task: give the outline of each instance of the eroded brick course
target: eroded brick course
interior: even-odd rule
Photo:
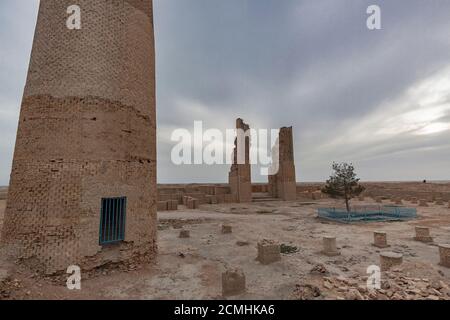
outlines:
[[[82,30],[70,30],[66,28],[67,8],[74,2],[66,0],[41,0],[28,76],[22,103],[1,243],[8,245],[17,257],[35,261],[34,265],[48,273],[64,270],[72,263],[88,269],[113,260],[119,261],[139,256],[152,257],[156,251],[156,144],[154,46],[151,1],[109,0],[79,0],[77,4],[82,8]],[[115,247],[116,254],[105,253],[99,243],[99,231],[101,198],[127,197],[125,241]]]

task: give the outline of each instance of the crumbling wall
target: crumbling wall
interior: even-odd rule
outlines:
[[[229,174],[229,184],[231,192],[235,201],[240,203],[245,202],[252,202],[252,196],[251,173],[250,156],[249,158],[250,148],[249,126],[240,118],[236,120],[236,127],[238,134],[235,140],[235,145],[233,153],[233,162]],[[243,161],[238,161],[238,138],[245,147],[245,154],[241,155]]]
[[[28,76],[22,103],[1,241],[16,257],[35,261],[34,266],[48,273],[64,270],[73,263],[84,268],[91,268],[110,261],[116,262],[135,257],[152,257],[156,251],[156,148],[154,46],[152,8],[152,1],[122,0],[113,2],[108,0],[80,0],[76,3],[82,8],[82,30],[69,30],[66,26],[67,8],[74,3],[69,0],[41,0]],[[127,197],[125,241],[115,246],[101,247],[99,241],[101,198]]]
[[[282,127],[279,132],[279,136],[275,145],[272,151],[272,159],[274,159],[274,164],[272,165],[272,169],[279,170],[274,174],[269,175],[269,193],[274,197],[288,201],[289,200],[295,200],[297,191],[296,186],[296,179],[294,157],[293,138],[292,127]]]

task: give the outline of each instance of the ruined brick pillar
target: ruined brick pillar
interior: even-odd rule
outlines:
[[[250,127],[240,118],[236,120],[237,137],[235,140],[235,147],[233,153],[233,162],[229,174],[229,184],[234,200],[241,203],[244,202],[252,202],[251,170],[250,157]],[[240,152],[238,152],[238,147],[240,147]]]
[[[294,157],[293,138],[292,127],[284,127],[280,129],[278,139],[272,151],[272,158],[276,164],[272,168],[276,167],[279,171],[273,175],[269,175],[269,191],[272,196],[288,201],[289,200],[296,200],[296,179]]]
[[[1,242],[8,251],[48,273],[66,269],[72,263],[88,269],[110,261],[119,261],[136,257],[152,257],[156,251],[156,150],[154,42],[152,0],[41,0],[28,75],[23,97]],[[110,245],[100,245],[102,198],[126,198],[126,217],[124,221],[124,240]],[[81,30],[69,30],[66,25],[70,5],[78,5],[81,9]]]

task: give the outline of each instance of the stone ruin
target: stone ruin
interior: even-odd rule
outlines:
[[[427,243],[432,242],[433,242],[433,239],[430,234],[430,229],[427,227],[420,226],[416,226],[415,229],[415,235],[414,240]]]
[[[380,265],[381,271],[386,271],[392,268],[392,267],[401,265],[403,262],[403,255],[399,253],[387,251],[388,252],[381,252],[380,255]]]
[[[336,237],[332,236],[324,236],[323,239],[323,251],[322,249],[321,253],[327,256],[336,256],[340,255],[340,252],[337,247],[336,242]]]
[[[303,187],[298,187],[296,183],[293,140],[293,132],[292,127],[285,127],[281,128],[275,145],[272,150],[273,163],[269,173],[273,172],[268,178],[268,184],[252,184],[251,177],[250,142],[250,126],[238,117],[236,124],[237,136],[234,143],[233,156],[233,162],[229,171],[228,184],[222,184],[164,185],[158,186],[158,211],[178,210],[175,201],[180,205],[184,205],[190,209],[197,209],[199,205],[206,204],[235,203],[246,203],[258,200],[252,193],[267,194],[271,197],[285,201],[296,200],[298,192],[306,194],[313,199],[321,199],[324,195],[314,187],[307,187],[305,191]],[[191,203],[187,200],[192,197]],[[192,205],[193,200],[196,204]]]
[[[1,242],[13,257],[32,262],[33,267],[49,274],[64,270],[75,263],[85,269],[91,269],[106,263],[123,261],[135,258],[152,258],[156,252],[156,211],[176,210],[181,203],[194,210],[202,204],[252,202],[252,193],[261,191],[281,200],[296,200],[296,187],[292,128],[281,128],[278,139],[279,152],[274,156],[279,170],[270,176],[268,185],[252,185],[251,177],[249,125],[241,119],[236,119],[236,126],[243,134],[236,138],[228,185],[202,186],[192,192],[185,186],[174,192],[163,193],[156,185],[155,63],[152,1],[121,0],[117,7],[104,0],[84,4],[86,10],[83,29],[70,32],[60,18],[70,4],[68,0],[47,0],[40,5],[28,75],[22,103]],[[112,42],[96,41],[103,38],[105,30],[118,41]],[[244,147],[243,161],[238,161],[238,138]],[[90,13],[103,12],[99,17]],[[89,70],[99,70],[95,74]]]
[[[381,248],[385,248],[389,247],[387,240],[387,233],[385,232],[379,231],[375,231],[374,234],[374,241],[373,245],[376,247]]]
[[[292,127],[284,127],[280,129],[278,138],[272,150],[272,156],[273,162],[270,169],[267,188],[264,185],[256,186],[257,191],[268,192],[271,197],[278,198],[285,201],[296,200],[297,196],[297,191],[294,156],[293,135]],[[237,137],[235,140],[235,147],[233,153],[233,163],[229,175],[229,184],[233,197],[236,202],[252,202],[252,196],[251,170],[250,157],[250,127],[240,118],[236,120]],[[241,159],[238,159],[238,146],[244,146],[243,154]]]
[[[222,273],[222,297],[235,296],[246,292],[246,280],[244,272],[240,269],[235,268],[233,269],[229,269]]]
[[[156,252],[156,128],[155,105],[155,62],[152,0],[122,0],[115,4],[105,0],[83,2],[84,13],[82,30],[69,30],[64,19],[68,7],[74,3],[68,0],[41,0],[27,79],[22,102],[1,242],[12,257],[27,261],[35,268],[46,273],[61,271],[74,264],[88,270],[105,263],[145,257],[151,258]]]
[[[250,127],[242,119],[238,118],[236,121],[237,136],[235,140],[233,154],[233,162],[229,174],[229,185],[235,201],[239,203],[252,201],[251,167],[250,160]]]
[[[286,201],[296,200],[297,195],[297,191],[295,170],[294,155],[293,138],[292,127],[282,127],[279,132],[279,136],[275,145],[272,151],[272,157],[275,162],[272,166],[272,169],[277,172],[269,176],[269,192],[272,197],[279,198]]]
[[[264,239],[259,242],[258,241],[257,248],[258,254],[256,260],[260,262],[261,264],[266,265],[270,264],[277,261],[281,260],[281,246],[277,242],[273,240]]]

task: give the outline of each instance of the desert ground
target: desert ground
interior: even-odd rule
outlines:
[[[286,202],[279,201],[257,202],[246,204],[206,204],[195,210],[188,210],[181,206],[179,210],[158,213],[158,236],[159,254],[152,264],[142,266],[129,264],[104,267],[82,275],[82,290],[68,290],[65,283],[67,275],[43,278],[21,266],[16,266],[6,275],[3,268],[5,282],[0,289],[0,298],[5,299],[222,299],[221,275],[226,269],[238,267],[242,269],[246,277],[246,293],[231,298],[238,299],[450,299],[450,269],[439,265],[438,243],[450,243],[450,209],[447,202],[442,205],[431,204],[423,208],[405,201],[404,206],[417,207],[418,213],[417,219],[406,221],[345,224],[321,220],[317,216],[317,207],[342,207],[342,201],[332,199],[301,200]],[[379,265],[381,251],[385,250],[403,253],[403,264],[381,274],[382,289],[374,291],[367,291],[367,268],[371,265]],[[263,239],[275,240],[287,248],[280,261],[265,266],[255,260],[257,253],[257,243]],[[323,235],[336,235],[340,256],[330,257],[321,254]],[[415,226],[429,226],[434,243],[427,244],[413,240]],[[373,246],[373,231],[387,231],[389,248],[383,250]],[[232,234],[221,234],[222,224],[232,225]],[[355,199],[351,202],[357,205],[375,203],[370,197],[362,201]],[[190,238],[179,238],[180,229],[190,230]],[[0,222],[3,215],[6,200],[0,200]]]

